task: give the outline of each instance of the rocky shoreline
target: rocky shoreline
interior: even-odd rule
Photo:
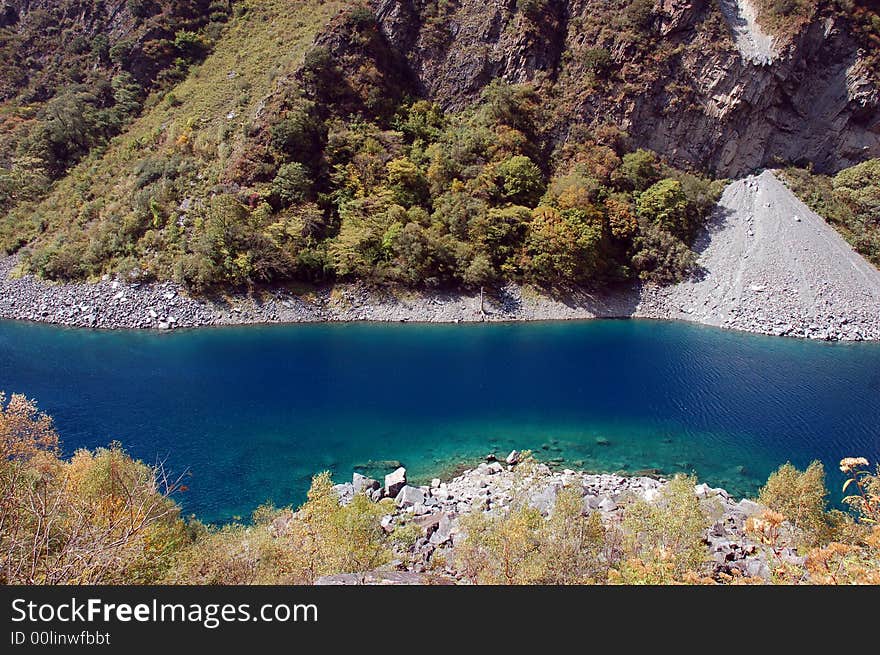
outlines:
[[[525,469],[520,469],[520,453],[514,451],[501,461],[490,455],[487,460],[449,480],[434,479],[430,485],[412,486],[407,483],[405,468],[401,467],[386,476],[383,483],[354,472],[351,482],[335,485],[341,504],[347,504],[358,494],[366,494],[374,503],[386,498],[394,499],[393,510],[382,518],[382,528],[391,534],[397,526],[413,523],[421,529],[421,534],[406,557],[374,571],[337,574],[320,578],[317,585],[375,584],[455,584],[462,581],[460,572],[451,566],[438,570],[431,562],[454,562],[456,548],[466,536],[460,520],[475,511],[500,516],[511,508],[515,498],[526,501],[546,518],[552,514],[557,495],[564,488],[577,488],[583,499],[583,513],[598,512],[605,526],[620,520],[627,505],[639,498],[651,503],[657,500],[668,480],[661,478],[590,473],[568,469],[558,470],[530,460]],[[713,575],[723,574],[769,581],[771,574],[769,558],[782,559],[793,564],[804,564],[793,548],[772,554],[745,531],[746,521],[763,513],[766,508],[751,500],[736,500],[724,489],[697,484],[694,491],[705,511],[714,520],[704,536]]]
[[[459,292],[406,292],[378,291],[361,284],[345,284],[315,289],[303,297],[282,288],[264,290],[251,295],[233,295],[222,298],[195,298],[174,282],[128,283],[108,278],[94,283],[54,284],[30,275],[10,276],[18,262],[10,257],[0,260],[0,319],[28,321],[70,327],[108,330],[131,329],[167,331],[178,329],[220,326],[368,321],[373,322],[458,323],[640,318],[684,321],[761,334],[829,340],[880,340],[880,319],[872,322],[870,312],[851,322],[844,315],[822,326],[809,317],[802,321],[801,329],[780,329],[780,316],[768,311],[741,314],[736,321],[719,322],[709,317],[689,314],[669,289],[652,285],[623,286],[600,292],[578,291],[563,299],[551,298],[530,288],[511,283],[492,295],[485,295],[481,312],[479,294]]]
[[[357,282],[296,292],[280,287],[224,297],[196,298],[174,282],[131,283],[106,276],[96,283],[55,284],[30,275],[16,276],[17,257],[0,258],[0,319],[22,320],[85,328],[169,330],[210,326],[355,321],[441,323],[566,320],[602,318],[643,318],[684,321],[747,332],[834,341],[880,340],[880,272],[855,253],[829,225],[803,205],[770,171],[729,184],[704,235],[697,241],[700,271],[694,278],[666,288],[651,284],[621,285],[599,291],[574,290],[561,297],[552,297],[535,289],[511,283],[480,300],[480,293],[377,290]]]
[[[249,295],[240,294],[219,298],[195,298],[180,285],[170,282],[130,283],[107,277],[97,282],[56,284],[28,275],[18,276],[14,274],[18,262],[13,256],[0,260],[0,319],[31,321],[79,328],[168,330],[211,326],[356,321],[446,323],[494,321],[555,320],[624,317],[631,316],[640,292],[634,288],[594,295],[584,292],[562,301],[546,297],[514,284],[508,285],[492,296],[486,295],[481,309],[479,293],[451,292],[420,292],[376,290],[359,283],[320,287],[299,295],[281,287],[264,289]]]

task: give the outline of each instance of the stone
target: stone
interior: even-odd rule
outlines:
[[[333,485],[333,489],[337,494],[339,498],[340,504],[346,505],[351,501],[355,493],[353,485],[350,483],[345,483],[341,484]]]
[[[598,509],[603,512],[608,513],[617,510],[618,506],[615,501],[610,498],[606,496],[601,498],[598,504]]]
[[[352,485],[355,493],[369,492],[380,489],[380,483],[376,480],[355,472],[352,477]]]
[[[757,515],[763,512],[765,508],[761,505],[753,501],[746,499],[741,499],[735,506],[737,511],[747,517]]]
[[[741,566],[739,567],[745,575],[755,578],[760,578],[767,581],[771,580],[771,570],[766,562],[758,558],[750,558],[743,561]]]
[[[430,538],[429,541],[432,545],[439,546],[447,543],[452,539],[453,529],[453,523],[448,514],[444,513],[440,518],[435,529]]]
[[[435,512],[419,516],[413,519],[413,522],[421,528],[424,532],[425,536],[430,537],[437,529],[442,519],[446,514],[443,512]]]
[[[408,485],[403,485],[395,498],[395,504],[399,507],[411,507],[418,504],[423,504],[425,500],[425,494],[422,489]]]
[[[520,451],[514,450],[509,453],[505,459],[505,462],[509,465],[514,465],[520,462]]]
[[[711,495],[711,489],[708,484],[703,483],[695,485],[694,491],[697,496],[702,499],[707,498]]]
[[[383,586],[413,586],[436,585],[440,584],[447,585],[456,584],[452,577],[413,571],[396,571],[376,570],[364,573],[347,573],[324,576],[317,578],[314,584],[318,586],[348,586],[352,585]]]
[[[643,491],[642,495],[645,501],[650,503],[655,501],[660,495],[660,488],[648,488]]]
[[[433,489],[437,489],[439,488],[441,484],[441,480],[438,478],[433,478],[431,482],[431,488]]]
[[[401,466],[392,472],[386,475],[384,481],[385,495],[389,497],[395,497],[406,484],[406,469]]]
[[[562,486],[561,483],[552,483],[541,490],[531,495],[529,499],[529,505],[539,511],[542,515],[547,516],[551,513],[555,504],[558,493]]]

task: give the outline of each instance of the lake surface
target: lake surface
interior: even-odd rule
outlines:
[[[279,505],[302,502],[312,474],[329,469],[338,481],[348,480],[356,465],[381,476],[384,459],[405,463],[412,479],[424,481],[492,451],[504,455],[513,448],[533,448],[542,459],[596,471],[696,472],[702,480],[740,494],[753,494],[774,468],[788,460],[800,466],[820,458],[828,468],[833,500],[839,499],[837,462],[844,456],[880,457],[880,344],[831,344],[742,334],[685,324],[644,321],[595,321],[591,322],[467,325],[361,324],[226,328],[170,333],[102,332],[0,321],[0,389],[27,394],[55,418],[66,452],[120,440],[130,453],[150,463],[162,458],[174,472],[189,471],[188,491],[177,496],[186,511],[210,522],[245,517],[267,498]]]

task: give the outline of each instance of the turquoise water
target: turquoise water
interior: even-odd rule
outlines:
[[[476,325],[350,324],[209,329],[168,334],[77,330],[0,321],[0,389],[27,394],[54,416],[66,451],[121,441],[132,454],[149,462],[162,458],[172,471],[189,471],[188,491],[177,497],[187,511],[211,522],[246,516],[267,498],[280,505],[302,501],[312,473],[328,468],[342,482],[357,465],[379,476],[385,460],[401,460],[415,479],[425,480],[489,452],[531,447],[544,459],[597,471],[697,472],[701,479],[741,494],[754,492],[772,470],[787,459],[801,466],[819,457],[833,473],[841,456],[880,457],[880,344],[831,344],[749,335],[684,324],[644,321],[596,321],[592,322]]]

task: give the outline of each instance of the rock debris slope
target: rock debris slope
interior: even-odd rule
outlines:
[[[821,218],[800,202],[772,172],[766,171],[733,183],[727,187],[706,233],[698,244],[702,274],[696,279],[647,295],[637,313],[769,334],[826,339],[880,339],[880,272],[860,256]]]
[[[749,0],[719,0],[719,5],[721,12],[731,29],[732,35],[744,61],[767,65],[772,64],[779,56],[773,37],[765,33],[757,23],[757,11]]]

